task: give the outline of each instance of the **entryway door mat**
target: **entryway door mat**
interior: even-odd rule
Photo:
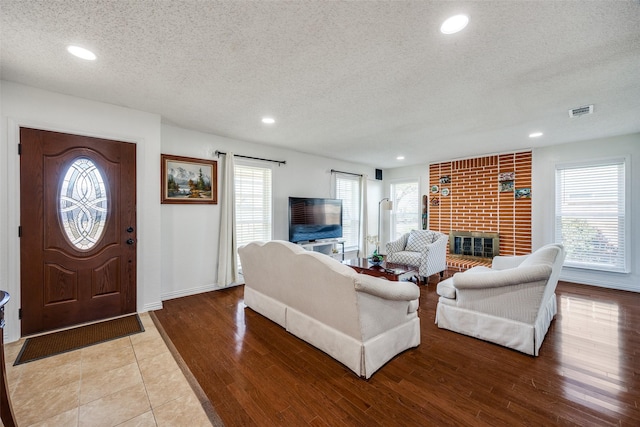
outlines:
[[[56,332],[27,339],[24,344],[15,362],[14,366],[71,351],[138,333],[145,331],[138,314],[127,316]]]

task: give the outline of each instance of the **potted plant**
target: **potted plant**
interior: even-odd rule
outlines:
[[[378,254],[377,249],[376,249],[370,258],[370,262],[375,265],[380,265],[384,260],[384,256],[380,254]]]

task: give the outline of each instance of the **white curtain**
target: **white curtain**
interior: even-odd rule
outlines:
[[[368,176],[364,173],[360,178],[359,186],[360,198],[360,219],[359,242],[359,250],[358,257],[363,258],[368,257],[368,243],[367,239],[368,233],[368,220],[367,197],[367,184]]]
[[[225,287],[238,282],[237,242],[236,237],[235,214],[235,196],[234,167],[234,158],[233,153],[227,152],[224,165],[224,171],[222,179],[220,204],[221,208],[219,234],[218,263],[218,270],[217,285],[221,287]]]

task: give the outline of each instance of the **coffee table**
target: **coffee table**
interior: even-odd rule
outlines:
[[[387,262],[385,261],[379,265],[374,265],[366,258],[354,258],[352,259],[344,260],[342,263],[354,269],[359,273],[387,279],[393,281],[415,281],[419,285],[420,279],[415,267],[407,265]]]

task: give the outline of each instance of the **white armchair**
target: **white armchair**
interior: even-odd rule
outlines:
[[[506,257],[502,256],[494,257],[491,268],[485,267],[474,267],[439,283],[436,291],[440,296],[436,311],[436,322],[439,327],[499,344],[532,355],[537,356],[550,324],[557,312],[557,305],[555,291],[565,256],[562,244],[551,244],[542,247],[530,255]]]
[[[389,262],[403,264],[417,267],[419,275],[425,279],[434,274],[439,273],[441,278],[446,268],[446,255],[448,239],[447,235],[439,232],[428,230],[414,230],[403,235],[397,240],[387,243],[386,248],[387,254],[385,259]]]

